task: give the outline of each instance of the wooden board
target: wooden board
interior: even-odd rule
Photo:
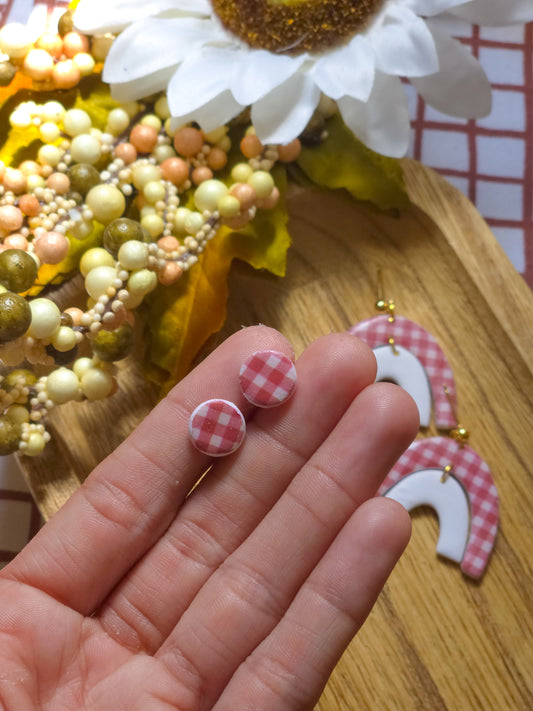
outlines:
[[[406,160],[405,166],[412,206],[400,215],[383,215],[370,206],[355,203],[342,194],[298,192],[290,198],[292,246],[287,277],[282,281],[240,265],[232,271],[228,320],[223,332],[211,341],[210,347],[240,326],[260,322],[279,328],[293,343],[297,352],[325,332],[344,329],[374,313],[378,269],[382,271],[386,297],[395,299],[398,312],[422,325],[435,335],[451,363],[457,381],[460,420],[472,431],[470,443],[491,466],[501,499],[501,529],[489,568],[480,584],[463,577],[458,567],[436,558],[437,520],[430,511],[415,512],[413,540],[359,637],[352,643],[335,671],[317,708],[321,711],[347,711],[352,709],[497,711],[533,709],[533,534],[533,483],[529,467],[533,459],[532,414],[533,296],[506,258],[487,227],[468,200],[432,171]],[[54,419],[54,441],[39,460],[22,459],[26,476],[45,518],[53,514],[97,462],[115,446],[146,413],[156,394],[129,366],[121,375],[122,396],[111,403],[59,407]]]

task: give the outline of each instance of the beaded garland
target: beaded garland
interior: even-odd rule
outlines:
[[[280,198],[270,171],[277,161],[290,162],[299,157],[300,140],[281,146],[263,146],[250,125],[239,145],[244,159],[232,166],[230,186],[214,176],[227,165],[231,142],[226,125],[206,134],[191,124],[172,130],[166,97],[162,95],[148,102],[125,104],[109,111],[104,132],[94,128],[90,114],[81,108],[66,109],[58,99],[40,104],[32,100],[18,105],[9,118],[14,129],[37,127],[41,143],[34,160],[26,160],[15,166],[0,166],[0,361],[11,371],[0,377],[0,455],[16,452],[37,456],[50,439],[45,420],[53,407],[74,400],[99,400],[117,391],[115,362],[127,356],[133,343],[134,311],[157,285],[171,285],[196,263],[207,244],[224,224],[235,230],[244,227],[260,209],[273,209]],[[104,225],[102,244],[83,251],[79,267],[88,297],[87,307],[60,308],[46,295],[28,299],[24,296],[36,283],[39,266],[63,262],[73,241],[80,242],[92,235],[97,224]],[[49,74],[34,71],[36,63],[51,65],[40,52],[47,52],[57,66],[64,58],[67,38],[86,55],[90,46],[109,46],[109,38],[72,37],[69,12],[59,25],[68,31],[61,36],[42,36],[34,46],[7,26],[0,31],[0,48],[9,53],[9,61],[40,83],[66,88]],[[97,63],[83,58],[81,63],[93,72]],[[134,204],[139,219],[125,216]],[[90,355],[79,356],[83,346]]]

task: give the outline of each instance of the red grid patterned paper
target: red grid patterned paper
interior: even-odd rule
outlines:
[[[202,452],[211,456],[224,456],[233,452],[241,445],[245,435],[246,427],[243,415],[233,403],[220,399],[213,399],[200,404],[191,415],[189,423],[189,433],[194,446]]]

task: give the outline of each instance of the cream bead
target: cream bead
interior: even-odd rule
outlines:
[[[81,380],[84,374],[88,369],[93,367],[93,362],[91,358],[87,357],[82,357],[75,360],[72,367],[75,374]]]
[[[183,207],[179,207],[176,211],[174,222],[175,227],[178,231],[183,233],[187,231],[185,226],[185,222],[188,217],[191,213],[190,209]]]
[[[83,394],[91,401],[105,398],[112,392],[114,385],[113,377],[107,372],[99,368],[89,367],[82,376],[80,384]]]
[[[231,174],[232,180],[237,183],[246,183],[248,179],[253,173],[253,171],[249,164],[245,163],[237,163],[232,169]]]
[[[248,178],[247,183],[255,189],[257,197],[261,199],[268,197],[271,193],[275,184],[271,174],[265,171],[256,171]]]
[[[113,185],[102,184],[94,187],[89,191],[86,197],[86,204],[92,212],[95,219],[104,224],[107,224],[122,216],[126,207],[126,203],[124,195],[118,188]]]
[[[95,61],[93,57],[88,53],[84,52],[80,52],[73,57],[73,61],[76,67],[79,69],[81,76],[89,76],[93,71],[95,67]]]
[[[81,109],[69,109],[63,117],[63,127],[66,133],[72,137],[89,132],[92,126],[92,122],[88,113]]]
[[[27,189],[29,193],[33,192],[38,188],[44,188],[46,183],[43,177],[39,175],[31,175],[27,177]]]
[[[221,181],[212,179],[205,181],[199,185],[194,194],[194,199],[196,207],[202,212],[205,210],[212,212],[216,210],[218,201],[228,193],[228,187]]]
[[[59,352],[66,352],[71,350],[77,345],[77,339],[75,331],[71,328],[67,326],[61,326],[52,337],[51,342],[52,346]]]
[[[13,419],[20,424],[25,422],[29,422],[30,417],[27,408],[22,405],[14,404],[7,409],[5,414]]]
[[[39,128],[39,134],[42,141],[46,143],[52,143],[56,141],[61,135],[59,127],[53,122],[49,121],[42,124]]]
[[[29,27],[19,23],[8,23],[0,31],[0,50],[13,59],[19,59],[27,55],[33,43],[33,38]]]
[[[140,296],[143,296],[151,292],[157,285],[158,281],[156,273],[147,269],[140,269],[140,270],[133,272],[128,279],[127,287],[128,291],[133,298]]]
[[[93,165],[100,159],[102,153],[100,143],[96,137],[86,134],[82,134],[74,137],[71,143],[71,155],[73,160],[78,163],[85,163]]]
[[[86,251],[81,258],[79,267],[82,275],[86,277],[90,271],[100,266],[115,267],[115,260],[111,254],[105,249],[99,247],[95,247]]]
[[[204,134],[205,140],[212,144],[216,144],[220,141],[225,137],[228,130],[226,126],[220,126],[220,127]]]
[[[13,128],[25,128],[29,127],[32,123],[32,118],[30,113],[24,107],[20,107],[12,112],[9,118],[10,123]]]
[[[146,183],[143,189],[143,194],[145,198],[150,204],[154,205],[160,201],[165,200],[166,196],[166,190],[164,184],[160,181],[151,181]]]
[[[163,219],[156,213],[144,215],[141,220],[141,224],[149,233],[153,238],[157,238],[163,233],[165,226]]]
[[[38,152],[38,160],[42,165],[54,167],[59,163],[62,157],[62,154],[59,148],[55,146],[46,144],[41,147]]]
[[[176,153],[171,145],[162,144],[164,145],[159,145],[153,150],[152,155],[156,160],[159,165],[169,158],[176,157]]]
[[[120,247],[118,254],[118,259],[120,263],[125,269],[132,270],[144,269],[148,264],[149,258],[149,249],[147,244],[136,240],[129,240]]]
[[[66,112],[66,110],[60,102],[56,101],[50,101],[45,103],[42,107],[41,112],[41,118],[43,122],[50,122],[57,123],[62,120]]]
[[[38,298],[29,302],[32,318],[30,326],[27,332],[29,336],[40,339],[50,339],[59,328],[61,324],[61,314],[59,309],[55,303],[45,298]]]
[[[31,432],[26,443],[26,447],[22,450],[25,455],[30,456],[37,456],[43,452],[46,443],[44,438],[42,434],[38,432]]]
[[[140,164],[135,167],[132,172],[133,184],[139,190],[143,190],[144,187],[148,182],[161,180],[161,170],[159,166],[148,164]]]
[[[139,124],[149,126],[155,129],[159,133],[162,127],[162,121],[157,115],[153,114],[146,114],[141,120]]]
[[[129,126],[130,122],[130,118],[127,112],[121,108],[117,108],[110,111],[107,120],[107,126],[109,131],[115,135],[118,135],[126,130]]]
[[[56,404],[62,404],[76,398],[79,391],[79,381],[77,375],[71,370],[64,367],[60,367],[49,374],[46,380],[46,391],[49,398]]]
[[[161,120],[165,121],[170,118],[171,114],[168,103],[167,96],[161,96],[156,102],[154,106],[154,110],[156,114]]]
[[[97,301],[99,297],[107,293],[107,290],[112,286],[118,275],[116,268],[108,266],[98,266],[91,270],[87,275],[85,279],[85,289],[89,296]]]
[[[198,231],[202,228],[204,224],[204,220],[202,216],[199,212],[191,212],[184,221],[184,225],[186,232],[192,235],[196,235]]]
[[[231,195],[225,195],[219,200],[217,204],[217,208],[222,218],[231,218],[237,216],[241,210],[241,203],[235,196]]]

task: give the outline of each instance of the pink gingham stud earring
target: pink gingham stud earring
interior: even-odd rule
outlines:
[[[211,399],[200,404],[193,412],[189,420],[189,435],[194,446],[201,452],[210,456],[217,457],[229,455],[238,449],[242,443],[246,432],[246,426],[244,418],[240,410],[234,403],[221,399]]]
[[[296,381],[296,370],[292,361],[285,354],[272,350],[262,350],[254,353],[244,361],[240,369],[239,378],[241,389],[247,400],[257,407],[266,408],[276,407],[290,398],[294,392]]]

